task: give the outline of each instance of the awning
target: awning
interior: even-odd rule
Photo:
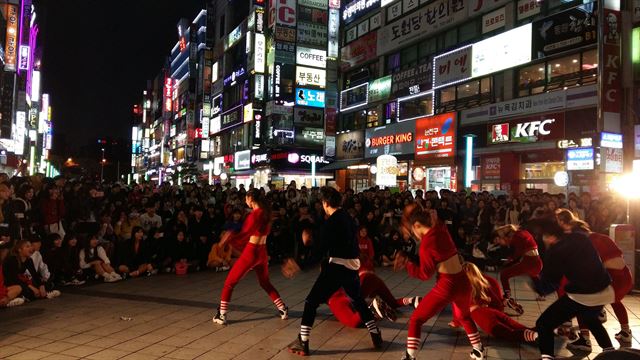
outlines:
[[[368,162],[364,159],[360,158],[358,159],[342,160],[336,161],[330,164],[319,169],[318,171],[322,172],[325,171],[331,171],[345,169],[349,166],[356,165],[364,164]]]

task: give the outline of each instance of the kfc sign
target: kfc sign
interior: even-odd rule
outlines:
[[[536,116],[504,123],[489,125],[488,134],[488,143],[492,144],[496,144],[512,142],[518,142],[525,143],[561,139],[564,135],[564,114],[560,113],[558,114],[551,114]]]
[[[554,123],[556,119],[545,119],[547,120],[523,123],[517,124],[515,133],[515,137],[531,137],[541,135],[549,135],[551,132],[548,127],[548,125]]]

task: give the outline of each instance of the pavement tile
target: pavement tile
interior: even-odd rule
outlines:
[[[86,357],[87,359],[96,360],[116,360],[128,355],[129,355],[129,351],[124,351],[113,349],[106,349],[99,352],[90,355]]]
[[[50,355],[52,354],[47,352],[36,350],[25,350],[27,351],[20,352],[6,357],[7,360],[38,360]]]

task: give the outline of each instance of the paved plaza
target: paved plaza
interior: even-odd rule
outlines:
[[[226,273],[200,273],[183,276],[167,275],[129,280],[112,284],[93,284],[79,288],[64,288],[62,297],[52,300],[42,300],[17,308],[0,310],[0,359],[134,359],[138,360],[157,359],[294,359],[299,357],[287,353],[286,346],[297,336],[305,297],[318,272],[310,270],[289,281],[281,275],[278,267],[272,267],[272,280],[291,310],[290,320],[284,321],[279,319],[269,298],[259,287],[253,273],[249,273],[234,291],[228,327],[215,325],[211,322]],[[406,308],[396,323],[380,322],[385,344],[381,351],[373,351],[367,330],[344,328],[330,313],[326,306],[321,306],[311,336],[312,359],[400,359],[405,350],[406,329],[410,309]],[[447,323],[452,319],[449,308],[424,325],[419,359],[468,359],[469,344],[463,331],[448,328]],[[385,281],[396,296],[424,295],[433,283],[408,278],[404,273],[394,273],[386,269],[379,269],[378,274]],[[506,343],[483,337],[491,359],[538,359],[539,353],[535,347]],[[541,303],[518,281],[513,291],[526,310],[518,320],[529,326],[533,325],[538,315],[554,298]],[[640,297],[630,296],[624,300],[630,312],[630,321],[635,337],[633,347],[640,348]],[[618,327],[612,312],[609,308],[609,320],[606,325],[612,338]],[[561,350],[559,355],[570,356],[569,351]],[[589,359],[601,350],[594,344],[594,352]],[[557,340],[558,350],[565,346]]]

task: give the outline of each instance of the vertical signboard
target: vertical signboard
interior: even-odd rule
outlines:
[[[6,4],[7,18],[7,23],[5,51],[5,71],[16,71],[16,63],[18,44],[18,10],[17,6],[10,4]]]
[[[619,10],[620,0],[604,1],[604,6],[601,23],[604,29],[600,48],[601,64],[598,68],[602,76],[600,77],[599,112],[600,124],[603,130],[614,131],[616,132],[620,130],[620,115],[622,103],[622,85],[620,76],[621,58],[621,49],[620,44],[622,36],[622,18]],[[617,5],[617,9],[610,8],[610,5]]]

